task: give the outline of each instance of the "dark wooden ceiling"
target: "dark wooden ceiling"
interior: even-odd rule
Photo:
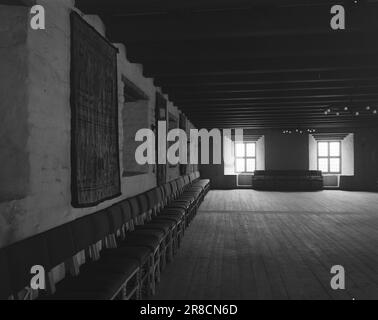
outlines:
[[[76,0],[77,5],[85,14],[99,14],[106,24],[107,34],[111,41],[125,43],[127,50],[127,56],[130,61],[143,64],[145,76],[153,77],[155,81],[178,107],[185,112],[197,127],[298,128],[340,127],[377,125],[377,116],[372,113],[378,106],[378,1],[337,1],[346,8],[346,31],[333,31],[330,27],[330,8],[336,1],[274,0],[163,0]],[[325,114],[326,109],[331,109],[331,113]]]

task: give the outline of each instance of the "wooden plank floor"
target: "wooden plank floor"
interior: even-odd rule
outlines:
[[[378,194],[374,193],[331,191],[300,193],[262,192],[251,190],[229,190],[225,191],[210,191],[185,236],[181,249],[164,271],[154,299],[348,299],[378,299]],[[333,265],[343,265],[346,273],[346,290],[331,290],[330,283],[331,277],[330,270]]]

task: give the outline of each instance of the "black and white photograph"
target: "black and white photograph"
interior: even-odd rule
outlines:
[[[378,300],[378,0],[9,0],[0,0],[0,300],[65,301],[123,300],[124,309],[133,309],[134,319],[217,318],[237,319],[250,300]]]

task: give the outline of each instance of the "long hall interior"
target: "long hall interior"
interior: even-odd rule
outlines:
[[[378,299],[378,1],[220,0],[165,1],[143,0],[0,0],[0,300],[345,300]]]

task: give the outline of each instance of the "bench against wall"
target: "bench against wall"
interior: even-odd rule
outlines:
[[[323,177],[321,171],[307,170],[256,170],[252,179],[252,186],[254,189],[261,190],[294,191],[321,190],[323,187]]]

